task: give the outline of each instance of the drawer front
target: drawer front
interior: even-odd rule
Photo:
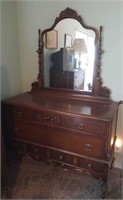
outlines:
[[[85,169],[90,172],[94,172],[102,174],[104,173],[104,169],[105,165],[104,163],[100,163],[89,159],[82,158],[78,158],[78,166],[81,168]]]
[[[15,118],[18,120],[22,120],[34,122],[37,122],[44,125],[59,125],[60,119],[61,118],[57,115],[52,113],[53,112],[37,111],[29,109],[25,109],[19,108],[17,109],[15,109],[14,112]]]
[[[79,154],[97,158],[105,158],[105,144],[106,140],[105,139],[92,136],[86,134],[79,133],[74,131],[66,130],[61,129],[52,127],[52,128],[47,126],[33,125],[33,124],[22,122],[24,123],[19,122],[16,124],[15,131],[15,137],[23,139],[27,141],[30,141],[45,145],[72,152]]]
[[[40,161],[41,160],[46,160],[47,158],[47,150],[45,148],[37,146],[38,145],[26,144],[26,151],[28,155],[29,155],[33,158]]]
[[[66,117],[66,116],[63,118],[61,118],[61,126],[68,128],[74,129],[80,131],[84,131],[89,132],[91,133],[101,135],[99,134],[105,135],[106,133],[106,123],[98,120],[89,119],[75,116],[76,117]]]
[[[53,150],[51,150],[51,159],[61,162],[69,164],[73,164],[73,156],[65,153]]]
[[[33,122],[37,122],[43,125],[58,126],[62,128],[64,128],[73,129],[81,132],[83,131],[91,133],[91,134],[106,135],[106,122],[98,120],[90,119],[85,118],[76,116],[76,114],[73,118],[72,116],[60,115],[57,114],[49,111],[37,111],[29,109],[25,109],[17,108],[19,109],[15,109],[14,114],[16,119],[21,120],[29,121]]]
[[[39,160],[46,160],[47,158],[47,149],[42,147],[37,146],[39,145],[30,144],[25,142],[17,141],[19,140],[15,141],[14,145],[16,149],[16,151],[20,154],[26,154],[33,158],[33,159],[41,161]]]
[[[82,169],[82,170],[90,172],[94,172],[98,174],[104,174],[105,166],[105,164],[85,158],[74,156],[67,153],[62,153],[64,152],[49,149],[39,146],[33,144],[25,143],[17,141],[16,142],[16,147],[18,151],[18,153],[25,153],[27,154],[34,159],[40,161],[38,160],[43,160],[47,161],[50,160],[54,160],[54,161],[66,164],[68,164],[75,167],[76,168]]]
[[[61,162],[75,166],[77,168],[83,169],[84,171],[93,172],[101,174],[105,173],[104,172],[104,165],[105,165],[104,163],[100,163],[96,161],[94,161],[90,159],[74,156],[66,153],[65,153],[51,150],[51,159],[56,160],[56,161]]]

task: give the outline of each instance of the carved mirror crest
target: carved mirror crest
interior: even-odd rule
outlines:
[[[69,8],[64,9],[66,10],[61,11],[60,15],[55,20],[54,24],[50,28],[43,30],[45,31],[38,30],[39,37],[38,44],[38,50],[37,50],[39,61],[38,59],[39,68],[38,81],[32,82],[32,90],[47,89],[45,88],[62,90],[82,94],[93,95],[95,96],[110,97],[110,92],[108,88],[102,86],[101,73],[101,56],[103,52],[101,48],[102,36],[102,25],[99,31],[95,28],[90,26],[87,26],[80,15],[78,15],[76,11]]]

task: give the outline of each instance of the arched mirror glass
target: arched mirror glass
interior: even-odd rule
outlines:
[[[89,29],[84,28],[77,20],[73,19],[64,19],[57,24],[54,29],[45,33],[44,40],[44,87],[62,88],[75,90],[82,91],[92,92],[93,78],[94,71],[95,49],[95,40],[96,36],[94,31]]]

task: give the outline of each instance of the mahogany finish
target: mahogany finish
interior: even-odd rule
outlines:
[[[116,133],[115,131],[117,110],[118,104],[115,102],[98,102],[79,100],[75,98],[64,98],[64,92],[62,93],[63,97],[60,96],[62,92],[58,93],[50,92],[43,91],[37,92],[31,92],[22,94],[4,101],[2,105],[3,125],[4,137],[7,142],[7,148],[9,152],[14,147],[16,152],[27,154],[37,160],[44,160],[48,162],[52,162],[54,161],[70,168],[75,168],[92,174],[94,177],[103,179],[103,181],[107,182],[108,171],[113,161],[114,145],[116,137]]]
[[[47,29],[42,32],[39,29],[39,46],[38,50],[39,62],[39,69],[38,80],[32,84],[32,91],[17,96],[9,99],[2,102],[3,133],[6,149],[9,153],[12,149],[16,152],[26,154],[37,160],[44,160],[52,164],[54,163],[58,163],[66,168],[74,168],[89,173],[95,177],[100,178],[106,183],[109,170],[112,165],[114,158],[114,146],[116,138],[116,129],[117,117],[118,103],[113,101],[109,98],[110,94],[110,90],[102,86],[102,81],[100,77],[101,53],[102,53],[101,46],[101,34],[100,34],[100,38],[96,29],[85,25],[81,17],[73,10],[68,8],[64,11],[62,11],[51,28]],[[44,88],[44,82],[43,49],[44,45],[43,41],[44,33],[53,29],[58,22],[66,18],[72,18],[78,20],[84,27],[95,31],[96,35],[96,55],[94,73],[94,82],[92,90],[92,93],[86,93],[64,89],[58,89]],[[103,198],[106,194],[106,185],[103,188]],[[102,29],[101,26],[100,33],[101,33]]]

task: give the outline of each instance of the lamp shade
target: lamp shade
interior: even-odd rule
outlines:
[[[85,53],[86,55],[87,51],[87,47],[85,43],[85,40],[81,38],[76,38],[75,40],[74,38],[73,46],[72,47],[76,53]]]

